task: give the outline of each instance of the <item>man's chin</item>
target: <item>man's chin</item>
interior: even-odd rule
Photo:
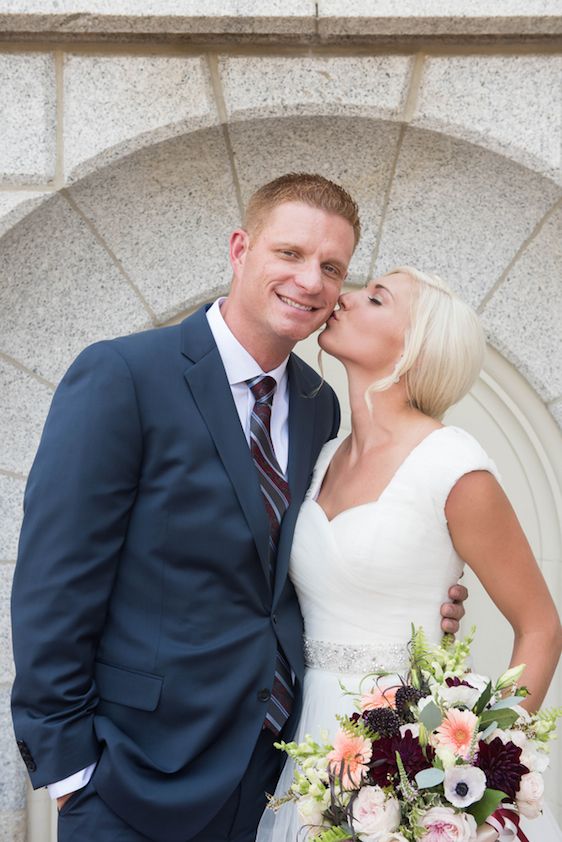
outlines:
[[[310,325],[289,325],[278,331],[278,335],[282,336],[288,340],[296,343],[305,340],[318,330],[324,327],[325,323],[324,321],[318,323],[318,321],[312,322],[312,319]]]

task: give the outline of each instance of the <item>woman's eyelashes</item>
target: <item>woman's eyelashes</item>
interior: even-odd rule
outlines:
[[[382,301],[380,297],[376,296],[368,296],[368,300],[374,304],[378,305],[382,305]]]

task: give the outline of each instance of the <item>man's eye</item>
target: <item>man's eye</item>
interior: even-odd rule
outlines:
[[[284,249],[281,252],[282,255],[290,257],[294,257],[296,253],[293,251]]]
[[[329,274],[338,275],[340,274],[340,270],[336,267],[330,264],[326,264],[328,265],[324,265],[323,269],[329,273]]]

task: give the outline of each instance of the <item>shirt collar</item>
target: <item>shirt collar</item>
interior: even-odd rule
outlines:
[[[259,365],[234,335],[227,325],[222,315],[220,307],[225,298],[220,298],[210,307],[206,314],[211,332],[215,341],[224,366],[228,381],[231,386],[244,382],[256,376],[266,374],[274,378],[279,387],[286,372],[288,357],[284,359],[279,366],[268,372],[263,372]]]

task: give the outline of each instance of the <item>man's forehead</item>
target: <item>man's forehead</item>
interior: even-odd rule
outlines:
[[[348,235],[353,239],[354,235],[353,228],[350,222],[342,216],[301,202],[286,202],[272,208],[266,216],[260,220],[260,229],[258,234],[263,233],[270,239],[281,239],[285,238],[305,240],[311,236],[318,235],[320,226],[322,230],[322,237],[328,241],[337,242]]]

